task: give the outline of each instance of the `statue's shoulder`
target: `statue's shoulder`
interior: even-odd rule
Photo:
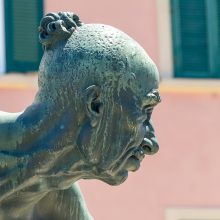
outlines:
[[[43,212],[45,216],[44,217],[52,216],[54,220],[62,219],[63,216],[66,216],[67,219],[93,220],[94,220],[90,213],[89,212],[87,207],[83,196],[79,187],[78,183],[75,182],[75,183],[71,185],[72,186],[66,189],[51,191],[42,199],[40,201],[35,207],[33,212],[35,216],[42,216]],[[53,203],[50,202],[53,201]],[[59,209],[56,208],[59,207]],[[41,212],[42,209],[42,213],[39,212]]]

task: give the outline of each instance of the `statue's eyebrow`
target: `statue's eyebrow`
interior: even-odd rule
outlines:
[[[141,106],[148,107],[152,107],[156,105],[161,102],[161,97],[160,97],[158,89],[154,89],[152,90],[146,94],[143,101],[143,105]]]

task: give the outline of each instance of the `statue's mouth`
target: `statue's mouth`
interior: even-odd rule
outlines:
[[[141,161],[143,160],[145,156],[142,147],[138,146],[140,147],[133,147],[128,150],[127,151],[120,159],[115,165],[112,169],[112,173],[113,175],[118,173],[123,170],[131,171],[135,171],[139,169]]]
[[[133,171],[133,172],[139,169],[141,161],[143,160],[145,156],[142,147],[137,147],[133,149],[131,156],[130,155],[126,161],[125,160],[124,169],[126,169],[128,171]]]
[[[135,142],[133,141],[129,143],[125,151],[122,156],[118,159],[116,163],[112,164],[112,165],[108,170],[105,177],[99,178],[101,180],[111,185],[118,185],[122,183],[127,179],[129,171],[133,172],[138,170],[140,167],[141,161],[144,159],[145,155],[151,155],[157,152],[159,148],[159,147],[155,138],[153,137],[149,139],[148,138],[144,138],[139,146],[135,146]]]
[[[145,155],[150,155],[154,154],[158,151],[159,147],[156,141],[157,140],[144,138],[140,146],[130,147],[126,152],[120,159],[117,163],[112,170],[112,173],[115,174],[122,170],[133,171],[133,172],[139,169],[141,161],[144,159]]]

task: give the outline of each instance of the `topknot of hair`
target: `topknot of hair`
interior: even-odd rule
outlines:
[[[61,12],[57,13],[50,13],[43,17],[40,23],[39,30],[39,38],[40,42],[44,47],[46,49],[50,48],[53,45],[60,40],[67,39],[71,36],[71,35],[77,28],[78,27],[82,26],[83,23],[82,23],[77,15],[71,12]]]

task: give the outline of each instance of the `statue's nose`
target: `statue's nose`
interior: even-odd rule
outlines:
[[[145,137],[141,144],[141,146],[144,152],[145,153],[143,154],[152,155],[158,152],[159,148],[159,146],[155,137],[154,137],[150,139],[146,138]]]

